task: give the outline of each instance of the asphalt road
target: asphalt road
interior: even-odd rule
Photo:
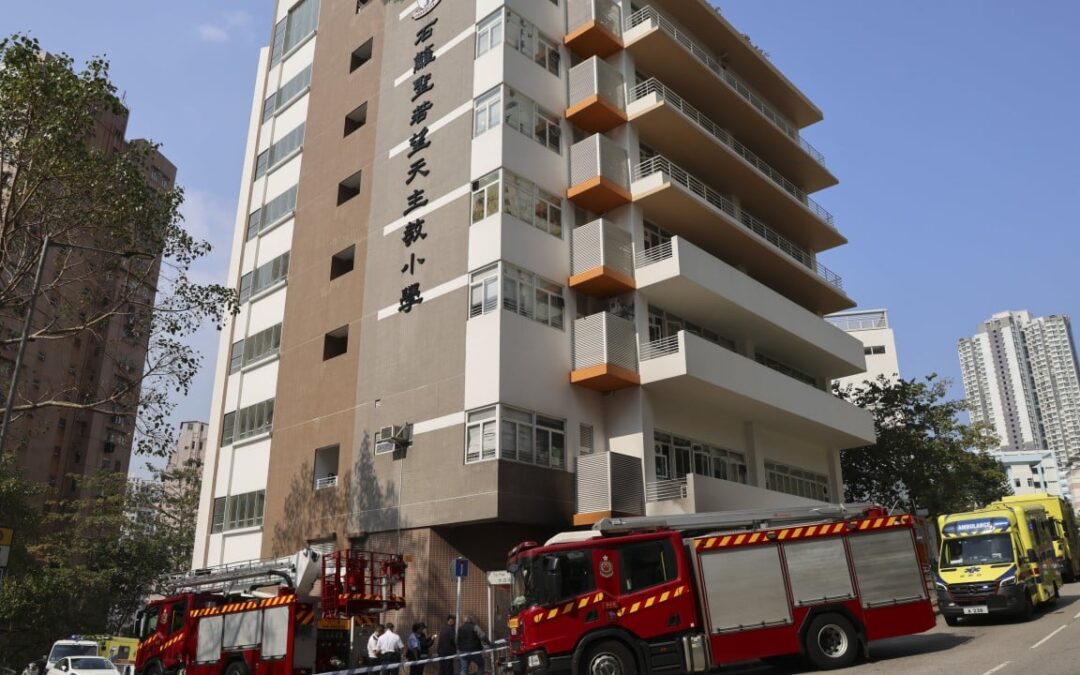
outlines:
[[[830,671],[834,673],[928,675],[936,674],[947,675],[1080,675],[1080,583],[1065,585],[1056,605],[1039,611],[1029,623],[1014,623],[1004,619],[982,620],[950,628],[939,616],[937,627],[926,633],[870,643],[871,660],[849,669]],[[726,675],[789,675],[813,671],[803,668],[778,668],[756,662],[720,670]]]

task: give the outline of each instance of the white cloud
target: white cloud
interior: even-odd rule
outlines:
[[[229,41],[229,34],[225,29],[219,26],[210,24],[200,24],[198,28],[199,35],[203,41],[210,42],[223,43]]]

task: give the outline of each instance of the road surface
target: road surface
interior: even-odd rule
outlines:
[[[851,668],[831,672],[864,675],[1014,675],[1077,675],[1080,671],[1080,583],[1072,583],[1062,588],[1062,596],[1055,606],[1038,611],[1031,622],[1013,623],[1003,619],[984,620],[949,628],[939,616],[937,627],[927,633],[871,643],[871,660]],[[726,675],[789,675],[813,671],[801,667],[779,668],[756,663],[729,667],[718,671]]]

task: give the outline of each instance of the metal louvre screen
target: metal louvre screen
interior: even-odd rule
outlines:
[[[223,648],[228,649],[252,647],[260,644],[262,611],[249,611],[225,616],[223,640]]]
[[[208,617],[200,619],[197,628],[197,640],[196,663],[215,663],[219,661],[222,651],[223,619],[222,615],[214,617]]]
[[[290,606],[282,606],[264,610],[263,615],[263,628],[261,654],[263,658],[274,658],[286,656],[288,647],[288,641],[290,610]]]
[[[786,543],[784,547],[792,590],[793,599],[796,606],[807,605],[831,600],[852,598],[854,594],[843,539],[839,537],[835,538]]]
[[[702,578],[714,633],[756,627],[791,623],[791,613],[787,598],[778,547],[774,544],[705,554],[701,556]]]
[[[873,607],[925,599],[926,591],[919,562],[917,558],[911,530],[897,530],[864,534],[856,534],[849,537],[849,543],[863,607]]]

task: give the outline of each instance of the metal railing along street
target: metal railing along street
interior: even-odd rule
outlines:
[[[784,133],[795,141],[819,164],[825,165],[825,157],[799,134],[795,126],[760,98],[749,86],[722,64],[709,52],[695,43],[689,35],[672,21],[649,5],[626,17],[623,26],[626,31],[645,23],[658,27],[677,41],[732,89],[747,101]]]
[[[838,288],[843,289],[841,277],[819,263],[812,254],[796,245],[754,216],[737,208],[729,198],[719,193],[663,156],[655,156],[634,166],[631,171],[631,180],[636,181],[657,173],[662,173],[670,180],[684,187],[717,209],[727,214],[784,253],[809,269],[828,283]]]

